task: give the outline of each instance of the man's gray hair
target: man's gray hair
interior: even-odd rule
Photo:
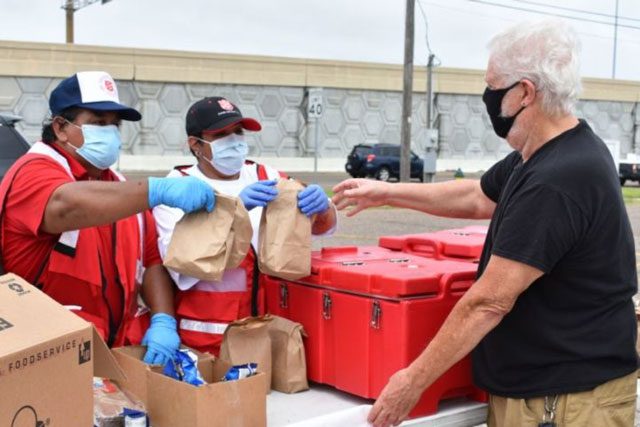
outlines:
[[[530,80],[542,96],[542,111],[551,116],[567,114],[572,112],[581,90],[581,85],[579,73],[580,64],[579,60],[580,44],[576,33],[568,24],[560,20],[545,20],[533,23],[523,23],[512,27],[494,37],[489,44],[491,62],[497,75],[510,84],[521,79]]]

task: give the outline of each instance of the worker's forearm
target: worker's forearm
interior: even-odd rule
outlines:
[[[174,284],[170,276],[164,267],[160,264],[146,268],[142,286],[142,296],[144,301],[151,311],[152,315],[158,313],[165,313],[175,317],[174,302]]]
[[[68,183],[61,186],[54,191],[46,207],[41,230],[53,234],[94,226],[108,224],[143,211],[149,208],[148,201],[148,185],[146,180],[142,181],[112,182],[92,182],[88,181]]]
[[[506,313],[476,303],[473,298],[469,298],[465,301],[464,296],[454,308],[439,331],[423,352],[413,362],[409,367],[414,373],[421,388],[425,389],[434,382],[452,366],[471,352],[485,335],[498,325]]]
[[[490,218],[493,211],[492,203],[480,190],[479,182],[475,180],[456,180],[439,183],[427,184],[399,184],[390,186],[386,201],[388,205],[417,210],[433,215],[444,217],[457,218],[485,219]]]
[[[337,219],[336,210],[332,203],[330,203],[329,208],[323,213],[319,214],[316,216],[312,225],[312,235],[320,235],[325,233],[335,226]]]

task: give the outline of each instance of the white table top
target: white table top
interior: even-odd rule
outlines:
[[[348,414],[359,414],[368,412],[368,408],[357,408],[363,405],[371,405],[372,401],[354,396],[337,390],[328,386],[313,384],[310,390],[294,394],[287,394],[271,391],[267,398],[267,415],[268,427],[283,427],[298,423],[295,427],[307,425],[311,427],[325,427],[345,425],[335,421]],[[400,426],[426,426],[469,427],[484,423],[486,419],[486,404],[463,399],[452,399],[441,403],[438,413],[428,416],[406,421]]]

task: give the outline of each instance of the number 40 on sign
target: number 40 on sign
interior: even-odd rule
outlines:
[[[323,111],[323,104],[322,89],[309,89],[309,96],[308,109],[307,113],[309,118],[321,118]]]

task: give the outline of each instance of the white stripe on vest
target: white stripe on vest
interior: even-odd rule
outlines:
[[[187,319],[181,319],[180,321],[179,328],[183,330],[206,333],[216,335],[223,335],[228,326],[229,325],[224,323],[204,322],[195,320]]]

